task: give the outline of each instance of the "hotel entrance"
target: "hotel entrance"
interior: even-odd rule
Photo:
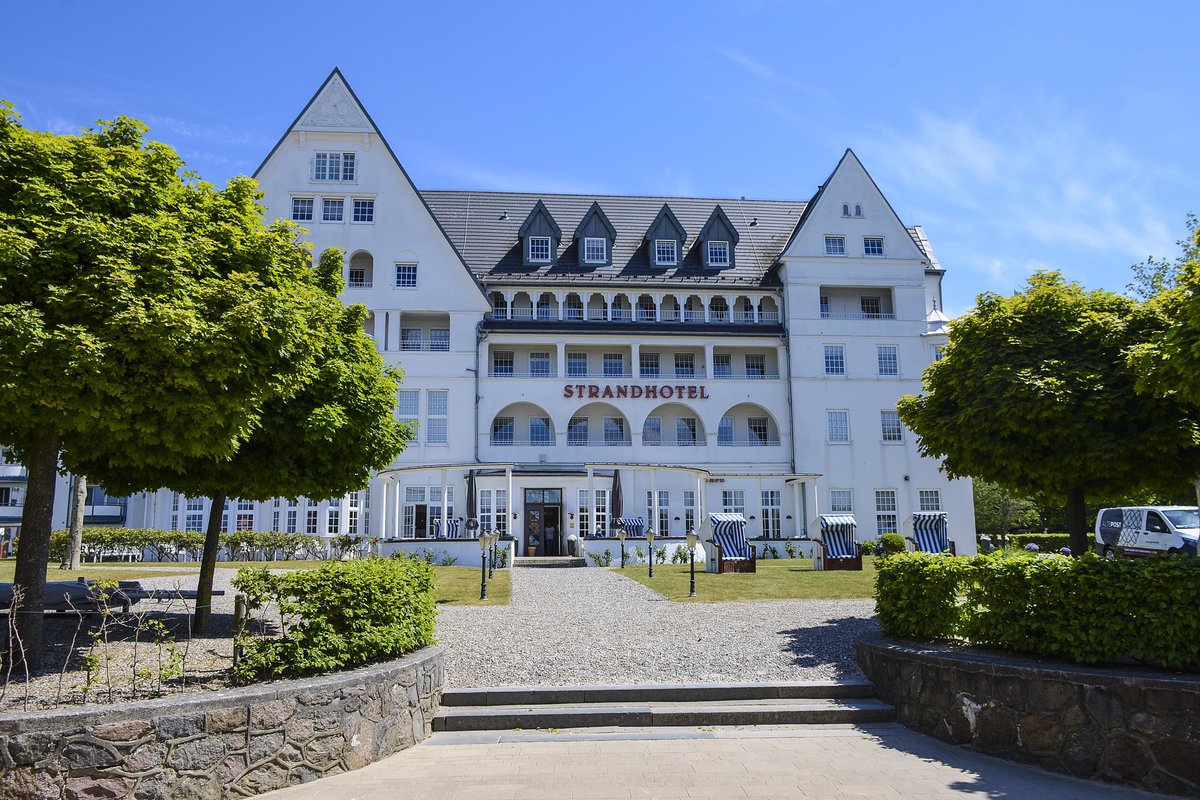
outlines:
[[[524,530],[525,556],[559,556],[565,554],[564,545],[565,538],[562,531],[562,489],[526,489],[524,493]]]

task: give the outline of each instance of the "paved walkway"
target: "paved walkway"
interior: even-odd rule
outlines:
[[[672,603],[646,587],[609,569],[591,568],[513,568],[510,606],[444,606],[438,611],[437,638],[446,649],[446,677],[448,686],[544,685],[825,680],[862,677],[855,660],[854,643],[859,637],[877,632],[873,600]]]
[[[923,737],[895,724],[863,726],[807,726],[787,728],[540,731],[481,734],[437,734],[417,746],[363,769],[260,796],[265,800],[627,800],[631,798],[796,798],[800,800],[867,798],[871,800],[939,800],[943,798],[1003,798],[1007,800],[1116,800],[1120,798],[1167,798],[1130,789],[1079,780],[973,753]]]

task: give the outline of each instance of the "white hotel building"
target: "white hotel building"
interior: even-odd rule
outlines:
[[[971,484],[942,475],[937,461],[919,456],[916,438],[895,416],[899,396],[920,391],[921,374],[947,340],[941,297],[942,270],[921,228],[904,226],[853,152],[847,151],[813,198],[793,201],[418,190],[340,73],[334,70],[257,170],[269,217],[295,219],[318,251],[335,246],[346,250],[346,299],[371,311],[366,326],[386,361],[405,369],[397,413],[417,423],[417,439],[365,492],[343,499],[229,503],[229,527],[378,536],[388,549],[448,549],[469,564],[467,542],[427,540],[446,531],[436,521],[465,517],[466,473],[475,470],[479,523],[514,536],[518,555],[555,554],[566,548],[566,537],[613,531],[609,502],[614,469],[620,469],[623,517],[641,517],[662,536],[682,537],[693,525],[705,539],[708,512],[741,512],[753,540],[819,536],[821,514],[853,514],[859,541],[891,530],[910,535],[914,511],[944,511],[959,554],[975,552]],[[208,503],[163,492],[129,499],[127,525],[200,528]]]

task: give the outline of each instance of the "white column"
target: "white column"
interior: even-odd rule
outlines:
[[[594,512],[595,506],[595,496],[594,473],[593,467],[589,464],[587,468],[588,494],[588,522],[590,530],[586,531],[581,530],[581,534],[586,533],[590,535],[594,533],[596,521]]]
[[[448,469],[442,468],[442,506],[441,510],[442,528],[443,535],[448,535]]]
[[[555,292],[554,296],[556,300],[558,308],[558,314],[557,319],[561,321],[565,318],[565,301],[567,294],[566,292]]]
[[[402,489],[398,477],[394,477],[392,482],[393,502],[393,516],[391,532],[391,537],[397,539],[401,537],[402,518],[402,499],[401,495]]]
[[[503,292],[505,300],[505,319],[512,319],[512,310],[513,300],[516,292],[508,291]]]
[[[615,293],[601,293],[601,294],[606,306],[605,312],[607,321],[612,321],[613,316],[613,301],[615,297]]]
[[[510,465],[506,470],[508,501],[508,506],[505,513],[510,515],[507,521],[508,525],[507,529],[512,536],[516,539],[515,526],[511,515],[515,508],[515,500],[513,492],[513,484],[512,469]],[[514,550],[514,557],[519,550],[519,547],[518,550]]]
[[[712,298],[711,296],[701,296],[701,301],[703,306],[704,316],[704,322],[711,322],[711,314],[710,305]]]
[[[564,341],[560,340],[556,343],[556,376],[562,378],[566,378],[566,362],[565,360],[566,346]]]
[[[651,467],[650,474],[650,487],[652,502],[653,519],[647,527],[654,527],[659,536],[665,536],[666,532],[658,530],[657,526],[659,518],[659,499],[656,486],[656,478],[657,470]]]
[[[631,360],[629,372],[630,375],[635,377],[640,375],[640,344],[634,341],[631,345]]]
[[[661,321],[661,307],[664,295],[658,294],[651,295],[654,305],[654,321],[657,322]]]
[[[380,494],[381,496],[379,514],[378,538],[383,539],[387,538],[388,502],[388,479],[381,476],[380,481],[381,490]]]
[[[707,380],[715,377],[714,366],[714,345],[710,342],[704,343],[704,353],[705,371],[704,376]]]

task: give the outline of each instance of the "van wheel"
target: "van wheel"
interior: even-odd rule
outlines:
[[[1116,546],[1109,546],[1105,545],[1103,553],[1105,560],[1116,560],[1117,556]]]

